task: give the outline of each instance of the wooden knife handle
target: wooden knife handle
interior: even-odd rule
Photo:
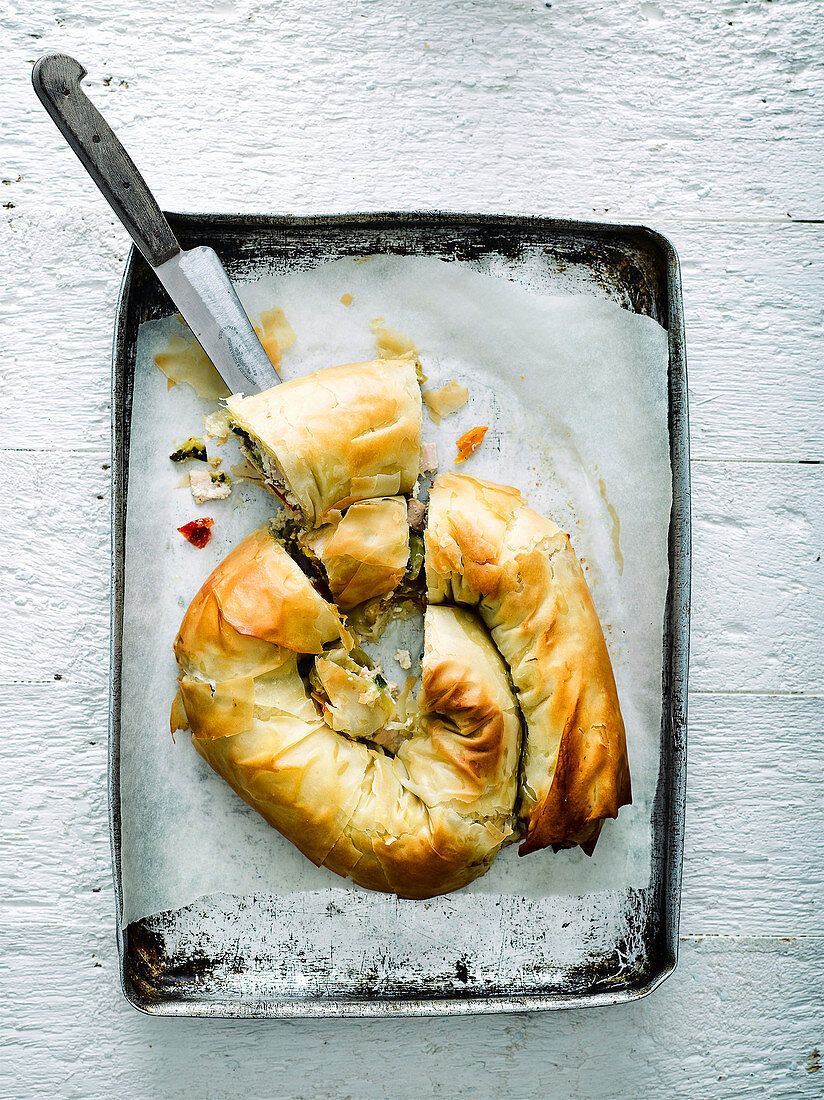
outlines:
[[[33,88],[49,114],[149,263],[154,267],[170,259],[180,251],[180,247],[166,219],[135,165],[112,130],[85,94],[80,83],[87,72],[78,61],[66,54],[46,54],[36,62],[32,75]]]

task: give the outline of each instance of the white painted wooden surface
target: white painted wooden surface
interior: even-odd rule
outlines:
[[[824,466],[822,295],[824,288],[824,10],[819,0],[459,0],[438,4],[416,0],[216,1],[6,0],[0,9],[0,159],[0,451],[4,476],[0,515],[3,765],[0,828],[0,1097],[424,1097],[814,1097],[824,1095],[824,678]],[[87,85],[167,207],[198,210],[321,211],[432,207],[645,221],[671,236],[683,259],[693,443],[694,600],[689,799],[680,966],[673,977],[647,1001],[620,1008],[575,1013],[425,1021],[276,1023],[151,1020],[126,1007],[117,990],[105,793],[109,536],[109,353],[114,304],[128,241],[32,96],[29,65],[46,47],[73,51],[90,69]]]

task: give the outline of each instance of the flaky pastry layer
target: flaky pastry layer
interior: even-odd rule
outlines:
[[[209,577],[184,618],[174,650],[182,673],[172,715],[172,728],[190,728],[195,748],[241,797],[313,861],[365,887],[420,899],[459,889],[485,872],[513,830],[521,719],[501,660],[482,624],[465,609],[441,607],[427,609],[420,697],[421,726],[393,758],[375,745],[336,733],[312,699],[297,665],[302,656],[340,649],[340,623],[333,607],[321,598],[266,528],[246,538]],[[289,606],[272,613],[279,599]]]
[[[350,506],[344,514],[309,532],[300,540],[302,547],[316,556],[323,564],[331,592],[337,606],[347,611],[369,599],[388,594],[394,590],[404,575],[409,559],[409,526],[407,520],[407,505],[404,498],[398,496],[360,501]]]

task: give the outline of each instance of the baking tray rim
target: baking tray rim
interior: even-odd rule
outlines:
[[[660,249],[666,264],[666,305],[669,359],[668,376],[668,412],[673,498],[668,538],[670,573],[663,638],[671,637],[670,667],[664,667],[662,702],[669,703],[670,755],[660,763],[670,771],[666,784],[660,774],[656,797],[666,785],[666,857],[663,870],[663,959],[645,980],[619,989],[561,995],[527,993],[514,997],[470,993],[448,997],[317,998],[302,1000],[284,997],[255,1001],[142,997],[131,988],[126,971],[126,932],[120,920],[122,909],[120,790],[120,719],[123,586],[125,571],[125,476],[129,456],[122,430],[124,357],[128,300],[136,264],[142,260],[134,245],[129,250],[119,290],[113,338],[112,365],[110,668],[108,759],[108,801],[120,987],[126,1002],[146,1015],[170,1017],[269,1018],[345,1018],[453,1016],[601,1007],[638,1000],[651,994],[677,967],[686,798],[687,716],[691,576],[690,467],[686,353],[679,255],[666,235],[639,222],[616,223],[535,216],[422,210],[418,211],[374,211],[304,215],[242,213],[164,212],[178,232],[212,226],[305,229],[319,228],[461,226],[535,229],[544,233],[575,233],[598,238],[638,235]]]

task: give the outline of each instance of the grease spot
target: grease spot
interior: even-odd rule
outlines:
[[[297,337],[282,308],[276,306],[261,312],[258,325],[254,325],[255,331],[267,355],[279,376],[280,376],[281,351],[293,345]]]
[[[180,335],[171,335],[165,351],[157,353],[154,358],[155,365],[168,379],[168,389],[177,384],[188,384],[201,397],[208,400],[214,400],[229,396],[230,391],[197,341]]]
[[[613,522],[612,532],[611,535],[618,567],[619,575],[622,575],[624,563],[619,541],[620,535],[620,520],[617,511],[607,498],[605,482],[603,478],[599,478],[599,487],[601,495],[606,505]]]

